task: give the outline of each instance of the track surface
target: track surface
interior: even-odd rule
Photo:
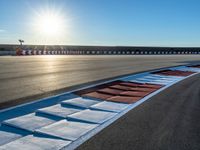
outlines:
[[[139,106],[132,110],[108,127],[99,133],[79,147],[78,150],[102,150],[100,149],[108,150],[112,149],[117,150],[184,150],[200,150],[200,127],[199,129],[200,121],[200,75],[195,76],[187,79],[165,90]]]
[[[70,89],[70,87],[76,88],[85,83],[88,83],[117,76],[143,71],[149,70],[157,68],[166,67],[176,65],[181,65],[193,62],[200,60],[200,56],[196,55],[184,55],[180,56],[174,55],[160,55],[154,56],[144,55],[142,56],[26,56],[16,57],[12,56],[0,57],[0,108],[4,108],[9,106],[16,105],[23,102],[32,100],[66,91]]]

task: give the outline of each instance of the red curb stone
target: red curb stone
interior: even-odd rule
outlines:
[[[128,86],[118,85],[113,85],[115,86],[110,86],[110,88],[112,88],[122,90],[129,90],[133,87]]]
[[[108,94],[114,95],[118,95],[123,92],[125,91],[123,90],[114,89],[110,88],[106,88],[98,90],[98,92]]]
[[[90,92],[92,93],[88,93],[81,96],[86,97],[88,97],[100,99],[105,100],[108,98],[113,97],[113,95],[100,93],[98,92]]]
[[[172,70],[160,70],[162,71],[153,72],[153,74],[167,75],[172,76],[188,76],[195,73],[196,72],[186,71]]]
[[[119,95],[129,96],[138,97],[144,97],[150,94],[147,92],[133,91],[125,91],[127,92],[123,92]]]
[[[150,88],[154,88],[158,89],[164,86],[162,85],[153,84],[143,83],[129,82],[123,82],[119,83],[120,85],[134,87],[139,87]]]
[[[107,101],[111,101],[116,102],[126,103],[130,104],[136,102],[142,98],[143,97],[137,97],[123,96],[114,96],[112,97],[107,99]]]
[[[109,83],[103,84],[89,88],[81,90],[74,92],[74,94],[80,95],[80,96],[84,94],[85,94],[99,90],[103,88],[107,88],[109,86],[115,85],[120,83],[123,81],[116,80],[118,81],[114,81]]]
[[[151,93],[157,90],[158,89],[149,88],[135,87],[134,87],[129,90],[134,91],[148,92]]]
[[[140,83],[130,82],[122,82],[118,84],[125,86],[136,87],[143,84]]]

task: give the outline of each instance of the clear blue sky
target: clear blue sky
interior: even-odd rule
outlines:
[[[26,44],[44,44],[91,45],[127,45],[138,46],[136,45],[145,46],[200,46],[200,0],[0,0],[0,44],[11,43],[15,44],[19,38],[24,39]],[[62,38],[57,37],[49,43],[48,43],[31,27],[37,13],[48,9],[49,11],[58,12],[63,16],[67,23],[66,33],[63,32]]]

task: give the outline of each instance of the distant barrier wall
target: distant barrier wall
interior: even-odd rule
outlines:
[[[52,51],[46,50],[26,50],[16,49],[16,51],[11,50],[1,51],[0,52],[0,56],[7,55],[16,55],[20,56],[35,55],[183,55],[200,54],[200,51],[118,51],[108,51],[110,50],[104,51],[86,50],[80,51],[82,50],[50,50]]]
[[[13,51],[9,50],[11,51],[0,51],[0,56],[7,55],[16,55],[16,52],[12,50]]]
[[[200,54],[200,51],[94,51],[96,50],[91,51],[83,50],[85,51],[77,50],[54,50],[50,51],[44,50],[18,50],[20,49],[16,50],[16,55],[23,55],[21,56],[29,55],[177,55],[175,54],[180,55],[196,54]]]

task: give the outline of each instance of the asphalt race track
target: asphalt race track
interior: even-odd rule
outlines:
[[[192,77],[178,83],[156,95],[149,100],[132,110],[99,133],[90,139],[78,148],[78,150],[102,150],[100,149],[108,150],[112,149],[117,150],[196,150],[200,149],[200,131],[199,127],[200,123],[200,80],[200,74]]]
[[[196,55],[156,55],[152,56],[148,55],[139,55],[137,56],[23,56],[19,57],[11,56],[6,56],[0,57],[0,108],[4,108],[10,106],[16,105],[20,103],[29,101],[47,96],[56,94],[75,88],[83,86],[83,84],[87,83],[89,84],[93,82],[118,76],[132,73],[137,72],[150,70],[152,69],[185,64],[197,62],[200,60],[200,56]]]

